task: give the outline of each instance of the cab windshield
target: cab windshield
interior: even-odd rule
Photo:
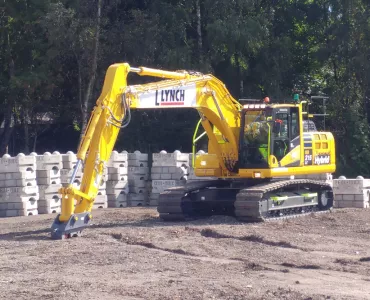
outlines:
[[[242,155],[244,161],[244,165],[253,166],[268,166],[269,148],[269,142],[271,122],[271,115],[264,110],[258,111],[246,111],[245,116],[243,140],[243,144]]]

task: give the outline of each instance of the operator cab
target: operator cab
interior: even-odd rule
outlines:
[[[299,107],[294,105],[278,105],[253,104],[249,105],[245,105],[241,113],[241,125],[239,151],[239,168],[245,169],[256,168],[269,168],[269,158],[272,154],[276,159],[278,164],[286,155],[300,145],[300,133],[301,131],[300,124],[304,124],[300,121],[299,114]],[[297,166],[299,162],[292,162],[290,166]],[[305,124],[304,129],[308,130],[310,124]]]

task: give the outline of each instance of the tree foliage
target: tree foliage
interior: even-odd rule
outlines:
[[[295,89],[311,95],[325,95],[330,97],[327,108],[330,115],[325,122],[326,128],[335,134],[339,174],[370,176],[369,130],[370,118],[370,2],[362,0],[301,0],[289,1],[243,0],[78,0],[13,0],[0,3],[0,62],[3,67],[0,73],[0,152],[59,151],[73,150],[77,148],[81,131],[100,92],[107,67],[113,63],[126,61],[135,66],[145,66],[169,69],[185,69],[213,73],[225,83],[235,98],[258,98],[267,95],[275,102],[290,100]],[[131,151],[137,149],[144,151],[175,150],[190,151],[190,141],[198,116],[194,111],[172,110],[168,111],[135,111],[130,126],[121,133],[117,146]],[[142,83],[147,79],[132,75],[129,79],[131,83]]]

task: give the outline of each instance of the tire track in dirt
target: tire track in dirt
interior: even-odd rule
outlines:
[[[238,261],[237,259],[217,258],[213,257],[201,256],[194,253],[189,252],[182,249],[176,249],[164,248],[157,246],[150,242],[143,241],[139,241],[122,235],[123,234],[110,234],[111,237],[118,241],[128,245],[145,247],[145,248],[162,252],[175,254],[183,256],[187,258],[194,259],[211,262],[227,264],[237,263]]]
[[[295,249],[307,252],[309,250],[305,248],[300,247],[290,244],[292,243],[282,241],[276,242],[264,239],[263,237],[257,235],[253,235],[241,236],[241,237],[224,234],[218,232],[212,229],[202,229],[204,230],[200,230],[200,233],[203,237],[219,239],[234,239],[242,241],[246,241],[251,242],[258,243],[270,246],[277,247]]]

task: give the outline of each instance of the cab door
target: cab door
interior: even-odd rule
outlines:
[[[271,145],[270,147],[272,118],[272,109],[263,106],[263,109],[243,109],[241,113],[241,125],[239,143],[239,157],[238,168],[247,169],[265,169],[269,168],[269,160]]]
[[[300,132],[299,111],[298,107],[288,107],[284,108],[275,108],[273,114],[274,121],[280,123],[278,130],[273,130],[271,137],[271,154],[275,156],[278,162],[278,165],[288,167],[299,166],[300,162]]]

